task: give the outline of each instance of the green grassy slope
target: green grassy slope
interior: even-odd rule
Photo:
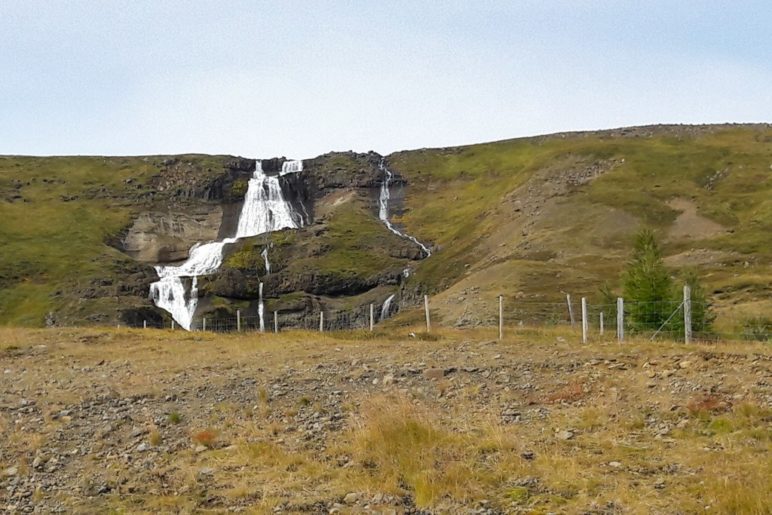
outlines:
[[[164,156],[132,157],[38,157],[0,156],[0,314],[0,324],[41,325],[47,313],[67,307],[76,317],[85,317],[115,303],[115,299],[94,299],[85,301],[68,293],[90,288],[94,282],[118,280],[120,275],[137,266],[133,261],[106,243],[130,222],[132,214],[150,205],[159,194],[151,180],[159,174]],[[194,164],[200,181],[222,170],[224,156],[179,156]]]
[[[455,295],[462,288],[477,287],[492,299],[500,292],[511,294],[520,291],[531,298],[559,298],[561,289],[593,296],[604,281],[614,286],[629,252],[632,233],[643,224],[654,228],[663,240],[666,254],[674,257],[675,269],[696,266],[715,295],[728,301],[752,303],[771,296],[772,260],[772,130],[768,127],[730,126],[663,127],[558,135],[505,141],[448,149],[435,149],[401,152],[389,156],[389,164],[407,178],[410,184],[406,210],[400,222],[418,237],[439,246],[439,251],[421,267],[414,278],[438,292],[456,284],[447,295]],[[682,210],[672,204],[676,200],[695,206],[698,220],[684,220],[685,227],[695,226],[694,238],[673,232]],[[570,184],[550,197],[554,183],[569,182],[579,172],[595,167],[606,171],[587,183]],[[698,249],[712,253],[713,259],[699,261],[678,255]],[[718,231],[701,230],[701,226],[720,227]]]
[[[558,299],[560,290],[593,297],[605,281],[614,287],[629,253],[631,236],[642,224],[654,227],[661,240],[670,266],[676,271],[696,266],[721,310],[772,311],[772,168],[772,130],[769,126],[639,127],[635,128],[526,138],[453,148],[406,151],[388,155],[389,166],[408,180],[404,210],[395,221],[436,250],[431,258],[416,264],[408,289],[413,292],[426,290],[456,301],[438,304],[439,313],[452,321],[466,303],[456,300],[473,288],[485,304],[501,292],[542,299]],[[106,242],[124,228],[137,211],[165,201],[155,181],[163,158],[118,158],[84,157],[41,158],[0,156],[0,324],[41,325],[47,312],[67,306],[75,316],[86,317],[102,308],[113,309],[117,299],[93,298],[86,301],[65,295],[105,278],[112,279],[136,265]],[[300,273],[306,270],[363,276],[405,262],[382,252],[391,235],[383,231],[372,207],[361,199],[335,207],[325,221],[325,232],[316,241],[320,248],[287,265]],[[222,172],[224,156],[180,156],[180,166],[194,161],[196,173],[210,175]],[[362,167],[344,156],[332,156],[343,167]],[[180,167],[173,172],[178,184],[184,184],[188,173]]]

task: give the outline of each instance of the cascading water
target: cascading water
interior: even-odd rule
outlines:
[[[269,246],[266,246],[261,253],[261,255],[264,259],[264,264],[266,276],[267,275],[271,273],[271,265],[269,260],[268,251],[268,250],[270,246],[270,243]]]
[[[155,266],[160,280],[151,284],[150,295],[156,305],[169,312],[177,323],[186,329],[190,330],[198,302],[197,291],[197,276],[211,274],[222,265],[224,245],[234,243],[237,239],[288,228],[297,228],[303,225],[303,218],[293,210],[291,204],[285,200],[278,177],[268,176],[263,172],[261,162],[257,160],[255,172],[249,182],[235,237],[208,243],[198,243],[191,248],[188,260],[177,266]],[[285,161],[280,175],[302,171],[302,161]],[[260,322],[262,330],[262,282],[260,288]],[[185,285],[189,277],[191,281],[190,292]],[[264,256],[267,264],[267,252]]]
[[[282,165],[282,169],[279,175],[285,175],[285,174],[301,172],[303,169],[303,164],[302,160],[294,160],[292,161],[285,161]]]
[[[382,181],[379,198],[379,218],[390,231],[400,237],[407,239],[411,241],[420,247],[427,257],[431,257],[431,250],[424,244],[414,237],[404,233],[397,229],[389,220],[389,207],[390,193],[389,186],[392,180],[392,174],[386,165],[384,156],[379,163],[379,168],[384,174],[384,180]],[[382,306],[380,320],[383,320],[389,316],[390,307],[395,295],[390,295],[384,302]],[[403,272],[404,277],[408,277],[410,273],[410,269],[406,268]]]
[[[394,298],[395,298],[395,294],[392,294],[385,300],[382,306],[380,317],[380,321],[384,320],[388,317],[390,309],[391,304]]]
[[[263,284],[261,281],[259,284],[259,302],[258,306],[259,324],[259,328],[260,332],[264,332],[265,328],[264,319],[264,312],[263,289]]]
[[[431,252],[429,248],[414,237],[404,233],[395,228],[389,220],[389,204],[390,196],[389,185],[392,179],[392,172],[386,167],[385,158],[381,158],[379,165],[379,169],[384,173],[385,178],[382,182],[379,199],[379,217],[389,230],[400,237],[405,238],[413,242],[423,250],[427,257],[431,257]]]

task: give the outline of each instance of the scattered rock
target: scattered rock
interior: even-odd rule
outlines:
[[[563,440],[568,440],[573,439],[575,435],[573,431],[571,430],[563,430],[558,432],[556,436],[560,439]]]

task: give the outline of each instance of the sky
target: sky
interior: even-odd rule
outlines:
[[[0,0],[0,154],[55,155],[135,155],[197,152],[262,157],[308,158],[333,150],[390,152],[403,149],[459,145],[546,133],[660,123],[772,122],[772,6],[768,1],[611,0],[431,1],[198,1],[128,0],[124,1]]]

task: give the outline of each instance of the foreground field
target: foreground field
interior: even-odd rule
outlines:
[[[523,330],[498,343],[492,333],[461,331],[412,337],[407,334],[339,334],[226,335],[145,330],[70,329],[32,330],[0,329],[0,510],[11,512],[334,512],[423,513],[769,513],[772,484],[772,350],[759,344],[724,344],[713,346],[637,343],[579,345],[574,335]]]

